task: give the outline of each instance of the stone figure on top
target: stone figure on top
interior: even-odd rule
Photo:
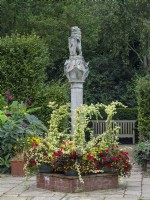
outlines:
[[[69,46],[70,56],[78,56],[76,55],[82,56],[81,40],[81,32],[80,28],[79,28],[76,26],[75,26],[71,28],[71,37],[69,37]]]

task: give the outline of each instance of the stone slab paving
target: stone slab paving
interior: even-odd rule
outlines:
[[[36,187],[36,178],[34,177],[30,178],[27,182],[23,177],[13,177],[10,175],[0,175],[0,200],[150,200],[150,176],[145,178],[141,172],[141,171],[140,167],[135,164],[134,163],[134,167],[133,167],[131,176],[128,178],[119,178],[119,188],[115,189],[103,190],[89,192],[71,193],[73,194],[67,193],[54,192],[47,190],[41,189]],[[133,150],[129,150],[130,155],[132,155]],[[131,146],[134,148],[134,146],[130,145]]]

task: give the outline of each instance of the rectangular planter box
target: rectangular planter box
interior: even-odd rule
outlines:
[[[24,167],[24,161],[22,160],[12,160],[11,163],[11,175],[14,176],[22,176],[20,177],[25,176],[25,173],[23,169]]]
[[[108,189],[117,188],[118,186],[118,176],[114,174],[100,174],[94,175],[82,176],[84,183],[81,183],[78,176],[66,176],[62,174],[47,174],[43,173],[37,175],[37,187],[53,191],[69,193],[71,193],[83,191],[91,191],[103,189]]]

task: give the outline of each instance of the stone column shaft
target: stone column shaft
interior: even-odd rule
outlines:
[[[72,133],[74,133],[75,119],[75,111],[82,103],[83,105],[83,82],[71,82],[71,127]]]

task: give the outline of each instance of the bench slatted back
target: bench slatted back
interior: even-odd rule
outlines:
[[[131,137],[133,140],[133,145],[135,142],[135,126],[136,120],[114,120],[116,121],[112,121],[112,127],[113,129],[116,125],[120,126],[119,135],[120,138],[125,137]],[[106,121],[104,120],[92,120],[93,127],[92,125],[92,127],[94,136],[99,135],[97,134],[102,134],[106,129]]]

